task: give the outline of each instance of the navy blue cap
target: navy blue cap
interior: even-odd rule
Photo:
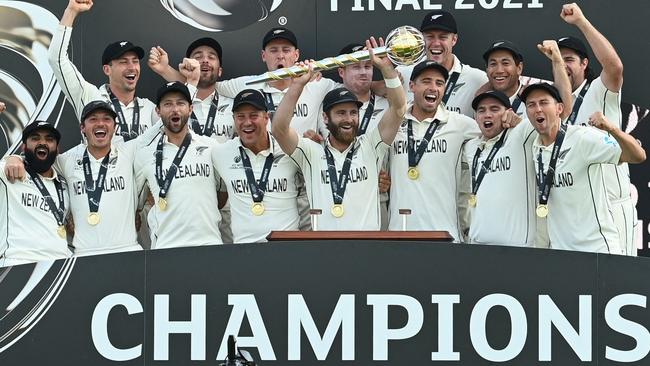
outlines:
[[[542,82],[540,83],[532,84],[527,86],[523,91],[520,96],[521,100],[525,102],[530,93],[535,90],[543,90],[550,94],[556,101],[561,103],[562,99],[558,90],[555,86],[547,83]]]
[[[22,143],[26,143],[27,138],[35,132],[39,130],[45,130],[51,132],[54,136],[58,144],[61,138],[61,133],[51,124],[49,122],[37,120],[27,125],[24,129],[22,133]]]
[[[120,57],[127,52],[131,51],[135,52],[139,59],[142,59],[144,56],[144,50],[140,47],[135,45],[129,41],[119,41],[110,44],[106,47],[102,55],[102,65],[108,65],[111,61]]]
[[[472,102],[472,107],[475,111],[477,108],[479,103],[483,100],[489,98],[493,98],[499,101],[502,105],[508,109],[512,107],[509,99],[503,92],[494,90],[490,90],[480,94],[475,97]]]
[[[355,103],[359,109],[363,104],[362,102],[358,100],[357,96],[349,90],[345,88],[336,88],[327,93],[323,100],[323,111],[327,112],[334,106],[338,104],[350,102]]]

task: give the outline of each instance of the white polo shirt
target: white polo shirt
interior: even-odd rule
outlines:
[[[509,100],[512,106],[518,108],[513,108],[513,111],[519,116],[525,119],[526,117],[526,109],[524,101],[519,98],[520,93],[522,90],[522,86],[521,81],[517,90],[513,95],[509,97]],[[518,106],[513,105],[518,98],[520,101]],[[521,123],[525,122],[527,121],[521,121],[523,122]]]
[[[462,146],[466,141],[479,136],[480,131],[476,122],[470,118],[455,112],[447,111],[440,104],[434,118],[419,121],[411,114],[412,106],[410,106],[390,150],[390,169],[391,179],[389,217],[389,230],[402,230],[402,221],[398,211],[402,209],[411,209],[412,213],[407,219],[407,230],[444,230],[449,232],[457,241],[461,240],[459,217],[456,200],[460,183],[460,168],[462,156]],[[440,120],[440,124],[428,145],[418,165],[419,175],[418,180],[412,180],[406,175],[409,167],[408,156],[407,119],[412,120],[414,137],[417,145],[434,119]]]
[[[471,224],[469,232],[469,243],[521,246],[534,246],[536,227],[536,220],[534,212],[536,199],[535,173],[530,155],[530,145],[534,139],[534,130],[529,122],[523,121],[518,125],[488,140],[481,137],[470,140],[465,144],[464,151],[467,160],[472,168],[474,156],[480,146],[481,151],[477,160],[475,177],[479,176],[480,170],[494,146],[505,132],[506,136],[503,144],[494,157],[476,193],[477,204],[474,208],[470,206],[471,216]]]
[[[299,218],[297,208],[297,202],[298,190],[296,184],[296,178],[299,169],[294,160],[284,153],[270,134],[271,148],[255,154],[249,149],[244,146],[244,150],[249,158],[255,179],[259,181],[267,157],[272,153],[274,161],[271,168],[264,196],[263,203],[265,210],[263,214],[258,217],[251,212],[253,201],[241,157],[239,148],[243,146],[240,139],[236,138],[216,147],[212,151],[212,155],[217,171],[223,180],[228,193],[231,208],[232,220],[232,230],[235,243],[241,243],[264,242],[271,231],[292,230],[298,230]]]
[[[318,81],[309,82],[305,86],[296,104],[291,122],[291,126],[301,136],[308,130],[318,131],[318,118],[321,105],[326,93],[340,85],[330,79],[323,78]],[[245,89],[257,89],[266,94],[270,94],[273,100],[276,109],[287,90],[279,90],[266,83],[262,84],[258,84],[246,85],[246,81],[252,76],[244,76],[224,81],[220,81],[216,83],[216,90],[220,95],[234,98],[241,91]]]
[[[474,111],[470,105],[475,96],[477,90],[489,81],[485,72],[479,69],[474,68],[466,64],[462,64],[455,54],[452,68],[449,72],[450,78],[453,72],[459,72],[460,74],[450,97],[446,104],[446,108],[451,111],[454,111],[472,118],[474,117]],[[413,95],[409,87],[409,83],[412,72],[415,65],[408,66],[399,66],[395,69],[402,74],[404,87],[407,93],[407,101],[413,101]]]
[[[47,203],[33,182],[29,175],[22,181],[17,181],[13,184],[8,182],[4,172],[5,168],[5,162],[0,162],[0,225],[0,266],[2,266],[4,259],[26,261],[34,261],[51,260],[69,257],[71,253],[68,249],[66,239],[59,236],[57,230],[59,226]],[[40,177],[58,207],[59,201],[56,188],[53,181],[56,177],[61,182],[64,192],[65,212],[63,216],[67,215],[69,205],[68,188],[65,180],[55,173],[52,178]]]
[[[54,167],[65,177],[68,182],[70,193],[70,206],[75,225],[75,235],[72,243],[75,248],[75,255],[90,255],[143,249],[138,245],[134,219],[136,207],[137,192],[133,171],[133,163],[138,144],[135,139],[126,143],[120,140],[112,143],[104,188],[99,205],[100,223],[93,226],[86,221],[90,212],[88,202],[83,165],[83,158],[86,147],[83,143],[59,155]],[[93,180],[97,179],[103,157],[96,159],[89,153],[89,158]]]
[[[234,122],[232,108],[234,99],[219,95],[218,99],[218,103],[214,120],[214,131],[211,136],[221,143],[225,142],[231,139],[235,136]],[[186,84],[191,95],[194,96],[192,101],[193,111],[197,118],[202,132],[203,132],[216,90],[203,100],[199,99],[196,95],[197,90],[195,86]],[[194,129],[191,119],[188,122],[190,129]]]
[[[59,24],[53,38],[48,51],[48,60],[59,85],[66,96],[68,101],[73,107],[80,120],[83,108],[88,103],[95,100],[102,100],[112,104],[105,84],[98,88],[98,87],[88,82],[70,60],[67,51],[69,46],[73,28],[64,26]],[[160,119],[155,111],[156,105],[148,99],[138,97],[139,121],[138,136]],[[131,128],[135,104],[133,101],[127,105],[120,103],[127,124]],[[122,140],[120,124],[118,122],[113,140]]]
[[[212,149],[219,144],[212,138],[196,135],[191,132],[192,139],[187,151],[180,164],[166,196],[167,208],[164,212],[158,207],[158,195],[160,190],[155,174],[155,154],[159,136],[144,144],[137,152],[134,166],[138,187],[143,187],[145,181],[156,201],[149,212],[148,219],[151,235],[151,248],[156,249],[176,247],[222,244],[219,228],[221,217],[218,209],[217,192],[220,186],[220,178],[214,168],[212,158]],[[169,143],[166,135],[164,139],[162,168],[165,177],[179,148],[175,144]]]
[[[613,220],[602,179],[591,177],[600,177],[601,164],[618,164],[622,150],[615,139],[592,128],[580,126],[568,126],[556,165],[554,183],[550,191],[547,220],[550,248],[602,253],[621,254],[619,239]],[[534,142],[532,148],[533,163],[537,172],[540,170],[537,162],[539,152],[542,151],[543,172],[547,171],[554,143],[547,147],[542,146],[539,137]]]
[[[381,162],[389,147],[382,140],[378,129],[374,129],[356,139],[343,153],[329,145],[329,139],[322,145],[301,137],[297,148],[291,156],[302,170],[305,180],[305,184],[311,208],[323,210],[318,220],[319,230],[380,230],[380,214],[378,184],[378,176]],[[339,218],[332,216],[331,209],[334,204],[326,156],[324,148],[329,149],[333,156],[337,172],[338,179],[346,157],[353,145],[355,150],[351,160],[349,178],[343,199],[344,215]]]
[[[378,124],[385,112],[389,108],[389,104],[387,99],[380,96],[375,96],[375,102],[373,112],[369,122],[367,126],[366,131],[367,133],[373,129],[377,128]],[[318,115],[319,131],[325,131],[325,133],[322,133],[323,137],[327,137],[329,134],[323,115],[322,103]],[[369,104],[369,101],[363,103],[359,110],[359,127],[361,127],[361,123]]]

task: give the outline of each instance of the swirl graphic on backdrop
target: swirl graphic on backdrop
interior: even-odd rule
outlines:
[[[240,29],[259,21],[262,21],[281,4],[282,0],[159,0],[164,8],[168,11],[177,19],[198,29],[215,32],[220,31],[230,31]]]
[[[49,11],[39,6],[19,1],[0,1],[0,58],[4,61],[0,67],[0,99],[7,105],[7,110],[0,115],[0,153],[11,152],[16,150],[20,142],[21,133],[24,126],[37,119],[44,120],[57,124],[65,102],[64,98],[47,61],[47,51],[59,21],[57,17]]]

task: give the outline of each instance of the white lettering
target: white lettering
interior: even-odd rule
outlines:
[[[111,342],[108,335],[108,318],[113,308],[120,305],[126,308],[129,315],[144,312],[142,305],[139,300],[130,294],[122,293],[114,293],[103,298],[96,306],[92,316],[91,325],[91,334],[94,346],[98,352],[105,358],[112,361],[128,361],[142,356],[142,344],[126,349],[120,349],[114,346]]]
[[[588,362],[592,359],[591,338],[591,295],[580,295],[578,312],[579,316],[577,333],[573,327],[551,298],[547,295],[541,295],[538,297],[539,309],[539,318],[538,322],[539,336],[539,361],[552,361],[552,355],[551,326],[554,325],[555,327],[582,361]]]
[[[451,295],[432,295],[431,300],[433,304],[438,304],[438,351],[431,354],[431,361],[460,361],[460,352],[453,352],[453,305],[460,303],[460,295],[456,294]]]
[[[154,297],[154,361],[165,361],[169,359],[169,334],[190,334],[191,356],[191,360],[205,360],[206,348],[205,344],[206,336],[206,295],[201,295],[195,294],[191,295],[191,312],[189,321],[171,321],[169,318],[169,295],[157,294]]]
[[[373,306],[373,361],[384,361],[388,360],[388,340],[408,339],[416,335],[420,330],[423,324],[423,310],[420,304],[415,298],[405,295],[377,295],[369,294],[367,297],[367,304]],[[402,328],[396,329],[388,329],[388,306],[402,306],[407,311],[407,323]]]
[[[605,320],[608,326],[613,330],[621,334],[626,335],[634,339],[636,343],[636,347],[628,351],[624,351],[606,346],[605,355],[606,359],[618,362],[625,362],[627,363],[640,361],[647,356],[650,351],[650,332],[642,325],[623,318],[620,314],[620,310],[625,306],[637,306],[645,309],[647,301],[646,296],[635,294],[622,294],[611,299],[607,304],[605,308]]]
[[[486,360],[494,362],[504,362],[512,360],[522,351],[526,341],[527,335],[527,320],[525,311],[519,301],[510,295],[502,294],[492,294],[486,296],[479,300],[473,309],[470,319],[470,339],[477,353]],[[487,339],[486,322],[489,311],[496,306],[500,306],[506,309],[509,314],[511,322],[511,334],[509,342],[507,346],[501,350],[497,350],[491,347]]]

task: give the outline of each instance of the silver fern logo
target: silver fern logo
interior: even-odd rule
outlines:
[[[168,11],[177,19],[196,28],[211,32],[224,31],[230,31],[240,29],[256,22],[265,20],[282,2],[282,0],[160,0],[163,7]]]

